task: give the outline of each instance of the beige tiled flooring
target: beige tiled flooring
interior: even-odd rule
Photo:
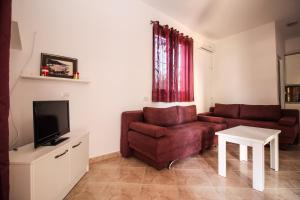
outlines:
[[[144,200],[173,199],[188,200],[192,199],[231,200],[254,200],[264,199],[293,200],[300,199],[300,146],[295,146],[291,149],[287,151],[280,151],[280,169],[278,173],[269,168],[269,149],[265,148],[265,189],[263,193],[252,189],[252,173],[251,148],[248,149],[250,158],[248,162],[242,162],[238,161],[239,155],[238,145],[231,144],[227,146],[227,177],[223,178],[217,174],[217,152],[216,148],[209,150],[202,154],[198,155],[176,162],[171,170],[166,169],[159,171],[134,158],[126,158],[119,157],[98,162],[90,165],[90,170],[73,189],[66,198],[68,200],[83,200],[122,199],[127,200],[131,199]]]

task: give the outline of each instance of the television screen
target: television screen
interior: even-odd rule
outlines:
[[[49,143],[53,145],[57,144],[60,140],[59,137],[64,134],[68,133],[70,131],[69,114],[69,101],[33,101],[33,109],[34,131],[34,142],[35,148],[42,145]]]

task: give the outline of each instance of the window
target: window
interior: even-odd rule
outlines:
[[[185,102],[194,100],[193,79],[193,40],[174,29],[167,26],[162,26],[157,22],[153,22],[153,74],[152,97],[152,102]]]

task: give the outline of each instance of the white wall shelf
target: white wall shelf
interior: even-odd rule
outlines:
[[[90,83],[90,81],[85,79],[74,79],[66,78],[52,77],[48,77],[36,75],[27,75],[23,74],[22,76],[21,74],[21,78],[25,79],[42,80],[56,81],[73,82],[82,83],[86,84]]]

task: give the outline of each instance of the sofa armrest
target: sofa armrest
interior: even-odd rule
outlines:
[[[129,125],[131,122],[143,122],[143,111],[125,111],[127,112],[123,112],[121,116],[121,136],[120,147],[120,151],[123,157],[128,157],[131,155],[131,151],[129,147],[128,141],[128,137]]]
[[[201,121],[215,123],[224,123],[226,122],[224,118],[220,117],[209,116],[199,115],[198,116],[198,121]]]
[[[281,118],[278,122],[279,125],[288,126],[292,126],[296,124],[297,118],[292,116],[285,116]]]
[[[296,119],[297,124],[299,121],[299,111],[295,109],[282,109],[282,117],[295,117]]]
[[[130,129],[131,129],[140,133],[154,138],[158,138],[162,137],[166,135],[167,129],[164,127],[159,126],[146,123],[140,122],[133,122],[129,125]]]
[[[200,115],[203,116],[213,116],[213,112],[205,112],[203,113],[199,113],[198,116]]]

